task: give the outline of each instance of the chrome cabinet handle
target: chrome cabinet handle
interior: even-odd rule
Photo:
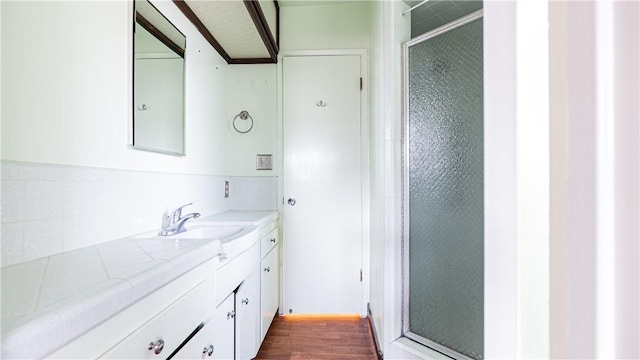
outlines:
[[[275,243],[276,242],[276,238],[274,238],[270,239],[271,242]]]
[[[148,346],[148,350],[150,351],[153,350],[156,355],[161,353],[164,347],[165,342],[161,339],[159,339],[155,342],[150,342]]]
[[[228,312],[227,317],[227,319],[234,318],[235,316],[235,310],[233,311]]]
[[[297,201],[293,198],[289,198],[287,202],[290,206],[295,206],[296,202]]]
[[[209,356],[209,357],[213,355],[214,349],[213,345],[209,345],[208,347],[204,347],[202,354],[205,355]]]
[[[240,301],[244,304],[248,305],[249,301],[249,299],[247,298],[243,299]]]
[[[264,269],[265,272],[270,272],[270,267],[267,267],[265,268]]]

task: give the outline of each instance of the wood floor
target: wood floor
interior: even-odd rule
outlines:
[[[367,320],[356,316],[280,316],[275,319],[261,347],[256,360],[300,360],[305,359],[323,360],[327,359],[364,360],[373,360],[377,359],[375,348]]]

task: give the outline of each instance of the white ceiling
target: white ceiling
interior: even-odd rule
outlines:
[[[228,54],[232,58],[265,58],[269,57],[269,53],[250,16],[244,3],[240,1],[210,1],[186,0],[186,2],[192,10],[198,17]]]

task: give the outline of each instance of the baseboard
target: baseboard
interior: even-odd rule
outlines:
[[[378,360],[383,360],[383,354],[379,345],[378,338],[375,331],[374,322],[369,302],[367,305],[367,317],[371,336],[373,339],[374,345]]]

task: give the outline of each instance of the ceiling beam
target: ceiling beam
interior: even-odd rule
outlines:
[[[267,22],[263,12],[258,1],[254,0],[244,0],[244,3],[252,19],[257,30],[261,37],[266,48],[274,62],[278,61],[277,60],[277,55],[279,50],[273,35],[270,30]]]
[[[202,22],[192,10],[184,0],[173,0],[174,3],[191,22],[195,25],[198,30],[203,36],[214,48],[228,64],[232,60],[229,55],[213,36]]]

